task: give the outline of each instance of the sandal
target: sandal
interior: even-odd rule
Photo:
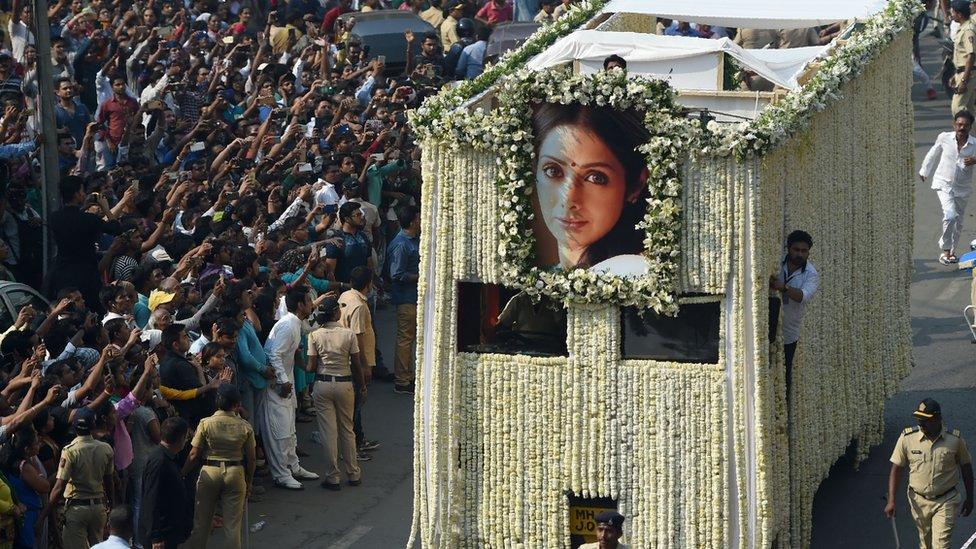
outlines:
[[[958,257],[954,254],[950,254],[950,255],[948,258],[949,263],[953,263],[954,264],[959,262]]]
[[[950,265],[950,256],[944,254],[939,256],[938,260],[941,264],[946,266]]]

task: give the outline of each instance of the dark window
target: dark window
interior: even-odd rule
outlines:
[[[566,493],[568,501],[569,514],[570,546],[574,549],[585,543],[597,542],[597,532],[595,519],[596,515],[606,511],[618,511],[618,501],[608,497],[584,497],[571,491]]]
[[[518,354],[537,356],[567,356],[567,322],[566,309],[560,304],[544,297],[535,301],[526,294],[516,289],[497,285],[468,282],[458,282],[457,340],[459,352]]]
[[[641,311],[635,307],[626,307],[621,310],[622,326],[621,330],[622,342],[622,355],[624,359],[649,359],[667,361],[701,363],[718,363],[719,354],[720,302],[681,305],[676,317],[660,316],[649,310]]]

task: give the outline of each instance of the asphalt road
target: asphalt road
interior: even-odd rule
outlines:
[[[885,436],[883,444],[872,449],[869,457],[856,472],[849,462],[842,460],[835,464],[828,478],[823,482],[814,502],[812,546],[816,548],[878,548],[895,547],[891,523],[882,514],[891,452],[901,430],[914,424],[911,412],[922,398],[932,397],[941,403],[946,425],[951,429],[959,429],[972,448],[976,441],[976,416],[973,412],[974,389],[973,354],[976,350],[961,311],[970,301],[970,274],[938,264],[939,247],[937,241],[941,227],[941,210],[934,191],[917,180],[905,183],[915,185],[914,270],[911,299],[912,325],[916,367],[902,383],[902,390],[890,398],[885,407]],[[917,168],[939,132],[951,130],[949,103],[938,82],[939,99],[926,101],[924,88],[917,81],[912,91],[915,102],[915,152]],[[902,547],[918,547],[918,539],[904,493],[899,491],[896,512],[896,524]],[[922,64],[929,74],[936,74],[941,64],[940,52],[934,39],[924,35],[922,42]],[[975,514],[958,520],[951,547],[959,548],[976,530]],[[965,216],[962,240],[967,243],[976,236],[976,207],[971,206]],[[865,139],[886,139],[884,135],[865,135]],[[969,249],[957,250],[959,255]]]
[[[363,471],[363,484],[358,487],[344,486],[340,493],[319,488],[319,481],[304,482],[305,489],[301,491],[284,490],[273,487],[269,478],[260,479],[267,490],[262,502],[249,504],[249,521],[251,525],[263,520],[266,524],[259,532],[249,533],[251,549],[292,549],[403,548],[409,535],[412,507],[412,459],[413,399],[408,395],[393,394],[393,383],[378,383],[371,386],[366,407],[366,437],[381,441],[381,447],[372,454],[373,460],[361,464]],[[321,474],[323,470],[322,447],[310,441],[314,423],[299,423],[298,428],[299,448],[312,455],[300,460],[304,468]],[[395,321],[392,307],[378,310],[378,342],[388,368],[392,368]],[[215,536],[214,545],[219,547],[219,536]]]
[[[972,356],[976,349],[960,313],[969,300],[970,276],[939,264],[937,240],[942,215],[934,191],[915,181],[916,195],[912,309],[916,367],[885,407],[885,442],[872,450],[868,459],[856,470],[844,459],[837,462],[814,500],[813,548],[878,548],[895,547],[890,522],[881,514],[891,451],[901,429],[913,423],[910,413],[919,400],[927,396],[940,400],[947,423],[976,446],[976,414],[972,413],[975,394]],[[266,522],[262,530],[249,534],[251,548],[402,548],[409,534],[412,503],[412,398],[392,393],[392,384],[379,384],[371,390],[367,410],[367,436],[383,442],[372,461],[363,464],[364,485],[336,493],[320,489],[317,482],[307,482],[305,491],[294,492],[271,488],[269,479],[262,479],[267,489],[262,502],[249,505],[249,523]],[[914,88],[916,160],[918,164],[938,133],[950,128],[948,101],[942,93],[937,101],[925,101],[924,90],[917,82]],[[896,524],[903,547],[917,547],[917,538],[904,495],[899,493]],[[313,455],[301,460],[304,468],[322,472],[321,447],[311,442],[312,424],[299,424],[299,447]],[[380,344],[388,364],[392,364],[393,312],[388,308],[378,313]],[[934,75],[941,61],[934,39],[923,38],[923,66]],[[952,547],[960,547],[976,530],[976,514],[958,521]],[[976,206],[971,206],[965,220],[964,241],[976,237]],[[883,139],[887,137],[866,135],[864,139]],[[213,545],[220,546],[218,534]]]

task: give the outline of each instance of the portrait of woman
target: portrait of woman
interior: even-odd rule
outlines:
[[[646,211],[648,172],[645,157],[635,149],[649,140],[649,134],[644,126],[642,113],[633,110],[625,111],[607,107],[573,104],[565,105],[545,103],[536,106],[533,113],[534,148],[536,152],[534,205],[535,213],[533,232],[536,238],[536,265],[545,268],[588,268],[624,276],[638,276],[646,272],[646,260],[640,255],[643,250],[643,231],[636,228]]]

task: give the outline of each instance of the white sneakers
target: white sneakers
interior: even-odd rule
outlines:
[[[304,489],[303,485],[294,478],[290,477],[287,477],[283,479],[274,479],[274,485],[279,488],[287,489],[292,490],[302,490]]]
[[[306,470],[300,466],[291,472],[294,478],[300,480],[317,480],[321,477],[319,475],[313,472]]]

